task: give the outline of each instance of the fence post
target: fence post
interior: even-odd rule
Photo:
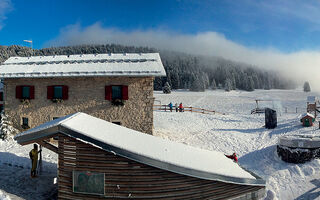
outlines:
[[[166,111],[166,106],[168,105],[165,105],[165,113]]]

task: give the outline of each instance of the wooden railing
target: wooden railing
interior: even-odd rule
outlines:
[[[288,108],[289,107],[284,107],[283,112],[286,113],[290,113],[288,114],[293,113],[291,114],[296,113],[305,113],[307,110],[307,108],[296,107],[292,107]]]
[[[225,113],[221,113],[216,111],[210,110],[194,107],[183,107],[182,113],[183,112],[192,112],[206,114],[213,114],[218,113],[216,114],[221,114],[225,115]],[[173,111],[171,112],[176,112],[176,107],[174,106],[172,106],[172,110],[169,109],[171,108],[167,105],[154,105],[153,108],[154,111],[163,111],[168,112]],[[180,112],[180,110],[178,107],[178,112]]]

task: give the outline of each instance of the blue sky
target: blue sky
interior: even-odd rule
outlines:
[[[99,24],[101,29],[113,29],[126,33],[136,31],[144,31],[165,32],[169,34],[193,36],[201,33],[212,32],[219,34],[226,39],[237,44],[250,48],[265,49],[274,49],[284,52],[293,52],[305,50],[320,50],[320,2],[313,0],[309,1],[281,0],[258,1],[242,0],[237,1],[227,0],[213,0],[209,1],[185,0],[178,1],[170,0],[113,0],[32,0],[28,1],[18,0],[0,0],[0,45],[28,45],[22,41],[31,38],[34,42],[34,48],[40,48],[55,45],[54,39],[61,37],[72,27],[77,27],[81,33],[94,24]],[[64,45],[58,42],[57,45]]]
[[[313,88],[320,90],[320,84],[317,76],[310,76],[310,73],[320,75],[320,0],[178,0],[28,0],[0,0],[0,45],[29,45],[22,40],[33,40],[33,48],[38,48],[84,44],[108,44],[113,43],[125,45],[146,46],[208,56],[216,56],[240,62],[248,63],[261,68],[274,70],[301,81],[309,80]]]

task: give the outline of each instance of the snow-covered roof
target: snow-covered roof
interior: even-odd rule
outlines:
[[[300,115],[300,118],[303,118],[307,116],[312,117],[310,118],[314,118],[316,117],[312,114],[308,113],[303,113],[305,114]]]
[[[251,185],[265,185],[265,181],[255,177],[228,158],[222,152],[204,150],[183,144],[167,140],[140,132],[102,120],[84,113],[79,112],[74,114],[48,122],[15,136],[15,139],[21,144],[28,144],[40,139],[57,133],[61,133],[77,139],[118,155],[142,163],[165,170],[199,178],[233,183]]]
[[[166,74],[160,58],[159,53],[132,53],[128,54],[125,53],[121,54],[94,54],[72,55],[39,56],[25,57],[11,57],[0,66],[0,78],[31,78],[54,77],[65,77],[110,76],[165,76]]]

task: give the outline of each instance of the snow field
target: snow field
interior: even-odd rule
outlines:
[[[239,158],[239,164],[248,169],[256,173],[267,181],[267,195],[266,199],[320,199],[320,180],[320,160],[316,160],[303,164],[292,164],[283,162],[277,155],[276,150],[276,146],[279,136],[293,134],[320,134],[317,124],[313,127],[306,128],[301,126],[299,119],[299,115],[306,112],[306,102],[307,96],[314,95],[319,97],[319,94],[313,93],[307,93],[297,90],[259,90],[252,92],[236,91],[226,92],[221,90],[201,92],[192,92],[179,90],[167,95],[162,94],[161,92],[155,92],[155,98],[163,104],[173,103],[173,104],[182,102],[186,106],[191,106],[214,110],[227,114],[225,115],[206,115],[195,113],[185,112],[183,113],[154,111],[154,119],[155,135],[161,137],[205,149],[220,151],[227,154],[237,153]],[[257,114],[251,115],[250,112],[256,106],[255,99],[260,99],[273,100],[273,102],[262,102],[258,104],[262,107],[266,106],[277,108],[278,120],[278,127],[275,129],[265,129],[264,114]],[[289,113],[285,113],[285,107],[287,107]],[[297,107],[298,113],[295,113]]]

